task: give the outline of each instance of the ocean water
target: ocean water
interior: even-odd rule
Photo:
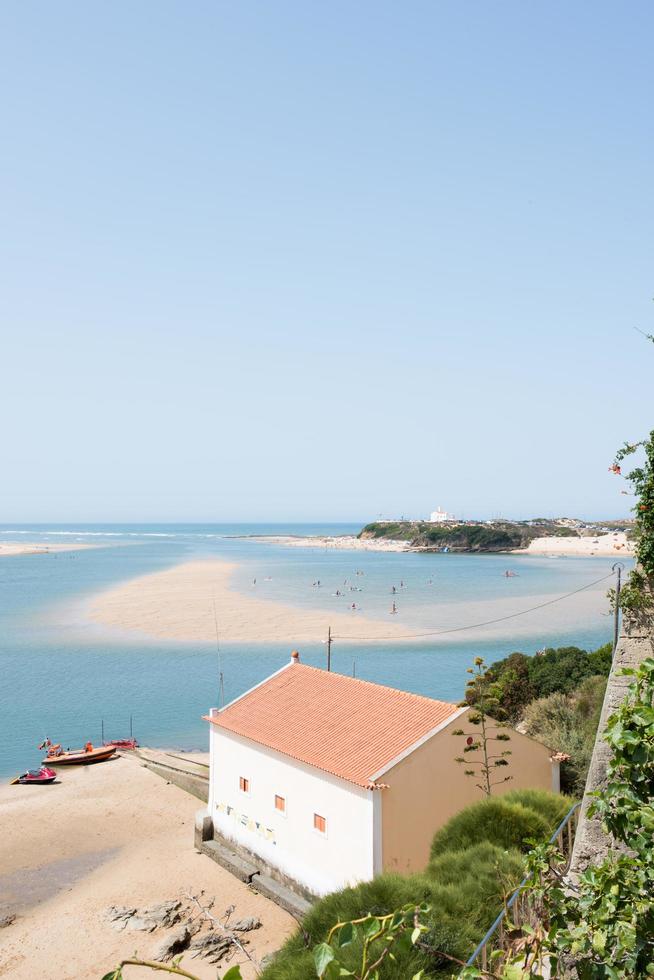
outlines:
[[[123,581],[199,557],[221,558],[239,564],[233,582],[238,591],[305,607],[346,611],[353,600],[369,617],[387,617],[394,598],[400,611],[392,622],[427,631],[437,625],[440,603],[457,603],[453,613],[458,625],[470,625],[469,604],[511,598],[517,610],[529,607],[531,597],[558,597],[611,573],[611,558],[557,559],[508,555],[460,555],[360,552],[288,547],[251,540],[254,535],[355,534],[360,525],[28,525],[0,527],[0,541],[83,542],[97,545],[89,550],[0,558],[0,776],[38,764],[42,755],[35,746],[47,735],[67,746],[100,741],[103,722],[106,738],[125,737],[132,716],[135,736],[150,746],[206,749],[208,732],[201,716],[218,701],[219,660],[216,644],[163,641],[92,626],[79,617],[83,599]],[[351,641],[335,640],[332,651],[333,670],[447,700],[461,699],[471,658],[480,654],[491,662],[518,648],[529,654],[544,646],[570,644],[593,648],[611,639],[612,626],[608,612],[579,614],[574,612],[564,624],[551,629],[541,615],[531,629],[529,616],[505,622],[490,636],[474,629],[418,641],[369,642],[352,612]],[[289,657],[290,644],[219,644],[227,702],[283,665]],[[301,645],[302,660],[319,666],[325,663],[325,643],[317,636],[315,643]],[[505,569],[515,571],[515,577],[505,578]]]

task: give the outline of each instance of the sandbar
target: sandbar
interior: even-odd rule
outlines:
[[[268,536],[254,536],[249,539],[261,543],[276,544],[291,547],[302,547],[343,550],[383,552],[404,552],[412,550],[409,542],[401,540],[381,538],[359,538],[353,535],[323,536],[313,536],[272,535]]]
[[[194,849],[194,815],[201,805],[200,801],[142,767],[138,759],[126,755],[106,764],[63,771],[60,783],[42,787],[8,786],[0,787],[0,818],[3,830],[0,845],[0,914],[16,911],[17,919],[1,931],[0,976],[11,976],[13,980],[32,980],[36,977],[56,977],[60,980],[96,980],[136,951],[140,957],[150,958],[167,934],[163,929],[155,932],[115,931],[103,917],[109,905],[143,907],[204,890],[206,898],[216,897],[214,911],[219,914],[233,903],[238,917],[258,916],[263,927],[248,935],[257,960],[277,949],[297,925],[292,917]],[[216,980],[216,967],[201,959],[190,959],[187,953],[182,965],[205,980]],[[46,878],[49,891],[42,895],[24,883],[37,883]],[[148,975],[143,969],[125,968],[125,980]],[[246,979],[256,975],[247,962],[242,968]]]
[[[229,587],[236,565],[218,560],[197,560],[184,563],[170,569],[131,580],[95,597],[89,608],[90,619],[98,623],[123,629],[140,631],[152,637],[201,642],[216,640],[216,621],[220,640],[235,642],[319,642],[325,638],[329,627],[336,633],[365,635],[373,640],[407,634],[407,626],[394,622],[368,618],[356,611],[342,612],[294,607],[285,603],[241,594]]]
[[[236,565],[214,559],[190,561],[170,569],[137,578],[93,597],[84,609],[93,622],[125,631],[136,631],[147,637],[182,641],[215,642],[214,600],[220,642],[287,642],[293,646],[324,641],[329,626],[338,642],[376,641],[383,642],[425,640],[451,643],[493,637],[509,637],[512,642],[542,633],[544,645],[548,636],[572,632],[581,625],[605,625],[609,634],[609,609],[606,594],[611,575],[601,575],[583,590],[560,601],[556,593],[516,595],[508,577],[504,596],[456,601],[437,601],[417,607],[405,606],[398,594],[399,615],[380,614],[378,618],[355,612],[293,606],[284,602],[241,594],[229,586]],[[324,592],[315,602],[328,599]]]
[[[88,549],[97,546],[90,544],[73,542],[69,543],[54,544],[39,542],[0,542],[0,557],[41,554],[72,551]]]

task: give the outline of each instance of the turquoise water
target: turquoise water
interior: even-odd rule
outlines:
[[[250,540],[246,535],[356,534],[360,525],[24,525],[0,528],[0,541],[80,541],[100,545],[92,550],[0,558],[0,774],[5,775],[36,764],[41,756],[36,747],[46,734],[68,746],[99,738],[103,719],[107,738],[125,737],[132,714],[136,736],[146,745],[207,748],[207,732],[200,716],[218,701],[218,660],[215,644],[152,640],[87,624],[76,613],[80,600],[117,583],[194,558],[215,557],[239,563],[233,584],[243,592],[300,606],[345,611],[354,600],[370,618],[387,617],[393,597],[400,611],[393,622],[426,629],[438,625],[437,608],[442,601],[460,605],[459,624],[469,624],[466,603],[511,598],[519,609],[528,607],[530,597],[555,596],[574,590],[610,572],[612,562],[609,558],[551,559],[520,556],[492,556],[359,552],[287,547]],[[530,654],[542,646],[570,643],[592,648],[611,638],[611,620],[606,614],[579,615],[553,633],[543,624],[524,635],[528,617],[507,623],[490,639],[473,631],[405,643],[335,642],[332,655],[333,669],[357,676],[439,698],[458,701],[465,687],[465,668],[477,654],[491,661],[519,648]],[[288,658],[290,644],[221,644],[226,700],[230,700],[281,666]],[[303,660],[323,666],[326,649],[319,639],[300,648]],[[362,636],[356,613],[351,614],[351,635]],[[503,573],[509,567],[517,576],[507,579]],[[350,592],[346,581],[363,590]],[[395,598],[389,593],[393,584],[399,589]],[[311,584],[320,578],[320,590]]]

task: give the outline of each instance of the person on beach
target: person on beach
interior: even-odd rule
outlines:
[[[390,609],[390,614],[396,614],[397,612],[397,610],[395,602],[393,602],[391,610]]]
[[[393,585],[391,589],[391,594],[396,594],[396,587]]]

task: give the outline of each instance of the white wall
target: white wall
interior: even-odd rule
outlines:
[[[233,839],[318,895],[323,895],[349,884],[373,878],[373,792],[332,776],[211,725],[211,780],[209,800],[209,812],[216,828],[223,836]],[[323,836],[312,827],[314,812],[327,819],[327,833]],[[275,793],[286,799],[286,816],[276,810],[274,804]],[[249,796],[238,790],[241,775],[250,781]]]

